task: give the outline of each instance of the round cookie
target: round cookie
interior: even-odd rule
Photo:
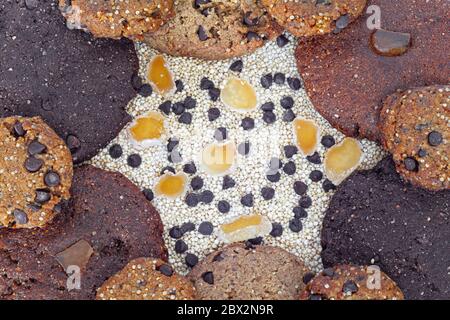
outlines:
[[[396,164],[397,171],[407,180],[413,184],[431,190],[441,190],[450,188],[450,169],[449,165],[450,149],[450,132],[449,128],[450,118],[450,86],[432,86],[428,87],[417,88],[390,96],[386,100],[380,114],[380,130],[382,134],[382,141],[385,149],[391,153]]]
[[[57,213],[54,209],[60,202],[69,199],[73,173],[72,158],[69,150],[65,144],[52,129],[45,124],[40,117],[29,118],[15,117],[0,118],[0,152],[2,156],[0,160],[0,227],[23,228],[43,227],[52,220]]]
[[[80,31],[68,29],[59,9],[57,0],[42,1],[1,1],[0,6],[0,21],[4,21],[0,35],[1,50],[0,63],[0,117],[18,115],[30,117],[39,115],[68,145],[75,163],[79,163],[91,158],[102,148],[106,146],[131,119],[125,110],[129,101],[137,95],[132,85],[131,80],[138,69],[138,62],[133,43],[128,40],[93,39],[89,34]]]
[[[410,88],[448,83],[448,58],[448,44],[450,40],[447,21],[441,17],[444,8],[449,8],[448,1],[442,0],[429,1],[425,0],[412,1],[408,0],[368,0],[368,12],[337,34],[326,35],[319,37],[300,39],[296,54],[298,69],[304,81],[306,91],[317,111],[335,127],[349,136],[378,140],[380,136],[378,125],[378,119],[383,100],[398,90],[406,90]],[[371,40],[378,17],[378,7],[381,15],[381,28],[393,33],[399,38],[411,37],[411,44],[404,54],[396,56],[387,56],[378,54],[372,49]],[[400,43],[391,38],[386,44]],[[402,35],[397,33],[407,33]]]
[[[338,32],[361,15],[366,4],[367,0],[309,0],[305,1],[289,0],[261,0],[262,4],[267,7],[268,11],[276,20],[280,25],[297,37],[321,35],[332,32]]]
[[[107,280],[97,291],[97,300],[193,300],[195,297],[195,290],[191,282],[184,277],[175,274],[171,266],[159,259],[147,258],[138,258],[128,263],[125,268]]]
[[[96,37],[116,38],[127,37],[133,39],[137,39],[141,38],[143,33],[156,31],[173,16],[174,11],[173,0],[135,0],[131,1],[113,0],[104,1],[90,0],[59,0],[59,7],[64,17],[66,18],[68,27],[75,29],[82,29],[90,32]]]
[[[75,168],[71,199],[60,207],[61,211],[45,229],[0,229],[0,300],[7,299],[16,300],[95,299],[95,292],[106,280],[124,267],[130,260],[144,256],[150,256],[167,261],[167,253],[162,236],[163,228],[160,216],[138,187],[121,174],[109,172],[90,166]]]
[[[188,276],[192,280],[197,291],[197,298],[204,300],[288,300],[296,299],[305,287],[302,279],[307,270],[303,264],[297,257],[278,247],[264,246],[247,247],[241,243],[237,243],[225,247],[209,255],[194,267]]]
[[[394,281],[393,281],[377,267],[373,266],[368,267],[366,266],[340,265],[329,268],[317,275],[307,284],[306,289],[301,295],[300,300],[312,300],[316,299],[321,300],[403,300],[403,294]]]
[[[205,1],[191,1],[179,1],[175,3],[176,16],[158,31],[145,35],[144,42],[158,50],[171,55],[180,56],[186,56],[210,60],[216,60],[225,59],[250,53],[263,45],[266,39],[272,39],[282,31],[276,23],[267,13],[259,1],[253,0],[228,1],[216,0],[207,0]]]
[[[322,238],[322,259],[325,267],[341,264],[370,265],[375,264],[397,283],[407,299],[450,299],[450,283],[448,274],[450,263],[450,256],[447,251],[450,246],[450,190],[431,192],[405,183],[397,173],[393,160],[389,157],[381,161],[373,170],[357,172],[341,184],[332,199],[323,221]]]

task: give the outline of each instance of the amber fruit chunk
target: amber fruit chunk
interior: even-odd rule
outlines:
[[[246,112],[254,110],[257,106],[257,96],[255,90],[247,81],[235,77],[231,77],[226,83],[224,87],[221,91],[221,101],[227,106],[233,110],[240,112]]]
[[[293,125],[298,147],[304,156],[308,156],[314,154],[317,148],[320,136],[320,129],[314,121],[300,118],[294,119]]]
[[[90,244],[86,241],[82,239],[77,242],[61,252],[56,254],[55,257],[58,262],[64,269],[64,271],[67,271],[69,266],[76,266],[83,270],[86,266],[90,258],[94,251]]]
[[[232,142],[228,142],[226,143],[214,143],[206,146],[202,152],[201,159],[202,166],[204,167],[205,171],[212,175],[222,175],[230,172],[235,164],[236,152],[236,145]]]
[[[235,219],[228,223],[221,225],[219,229],[218,234],[219,239],[227,243],[237,242],[246,240],[269,234],[272,229],[272,225],[267,217],[261,215],[253,214],[254,215],[241,216]]]
[[[372,32],[370,40],[370,44],[374,52],[379,55],[386,56],[399,56],[404,54],[409,48],[411,44],[411,36],[409,33],[405,33],[389,31],[381,29],[379,29]]]
[[[148,81],[153,84],[154,88],[162,95],[169,95],[173,93],[176,87],[173,78],[171,71],[167,68],[165,58],[161,55],[156,55],[151,61],[148,68],[147,77]]]
[[[174,199],[183,196],[187,189],[187,177],[184,173],[174,174],[171,172],[167,172],[160,177],[154,189],[156,195],[165,197],[170,199]]]
[[[138,118],[133,122],[129,128],[129,132],[133,141],[137,144],[141,146],[145,146],[152,145],[159,143],[165,131],[164,124],[164,117],[157,112],[150,112],[146,115]]]
[[[333,182],[336,186],[339,184],[345,179],[358,167],[361,162],[363,154],[359,141],[353,138],[349,138],[347,137],[340,143],[330,148],[325,154],[324,165],[326,174],[329,180]]]

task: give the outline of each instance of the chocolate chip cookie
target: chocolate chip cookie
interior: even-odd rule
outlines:
[[[10,117],[8,118],[0,118],[0,152],[1,156],[0,163],[0,227],[17,228],[24,228],[43,227],[52,220],[57,213],[54,209],[60,202],[69,199],[73,173],[72,164],[72,158],[69,150],[57,134],[38,117],[30,118]]]
[[[397,171],[407,180],[413,184],[431,190],[441,190],[450,188],[450,132],[449,128],[450,120],[450,86],[443,85],[417,88],[394,94],[386,99],[380,114],[380,129],[382,136],[382,141],[385,149],[391,153],[396,164]]]
[[[374,169],[355,173],[340,185],[331,201],[323,222],[322,239],[322,259],[325,267],[331,267],[338,264],[370,265],[375,264],[392,279],[397,283],[407,299],[450,299],[450,284],[449,277],[450,255],[448,254],[450,246],[450,191],[428,191],[405,183],[396,172],[394,163],[390,157],[380,162]]]
[[[272,39],[282,31],[276,23],[267,13],[259,0],[224,1],[220,0],[197,0],[195,1],[179,1],[175,3],[176,16],[158,31],[145,35],[144,41],[152,47],[165,53],[177,56],[187,56],[210,60],[225,59],[250,53],[263,45],[267,39]]]
[[[143,33],[156,31],[174,15],[174,5],[173,0],[134,0],[130,1],[116,0],[101,1],[93,0],[59,0],[59,6],[61,11],[67,22],[67,26],[72,29],[82,29],[90,32],[96,37],[116,38],[127,37],[133,39],[140,39]]]
[[[308,282],[306,289],[301,295],[300,300],[403,300],[403,294],[394,281],[392,280],[376,266],[365,266],[340,265],[326,269]]]
[[[109,172],[90,166],[75,168],[71,200],[60,205],[61,211],[45,229],[23,229],[11,230],[4,228],[0,231],[0,300],[7,299],[15,300],[32,299],[44,300],[67,299],[94,299],[97,290],[107,279],[120,270],[132,259],[144,256],[167,260],[167,253],[162,236],[163,228],[159,215],[139,189],[121,174]]]
[[[366,4],[367,0],[304,0],[300,1],[296,0],[261,0],[262,4],[267,7],[269,12],[276,20],[279,24],[294,35],[299,37],[320,35],[332,32],[339,32],[361,15]]]
[[[136,96],[136,91],[133,87],[131,81],[138,68],[138,62],[133,43],[128,40],[93,39],[89,34],[81,31],[68,29],[58,7],[58,0],[34,1],[0,1],[0,42],[1,46],[0,65],[0,117],[19,115],[30,117],[39,115],[67,143],[76,164],[94,157],[98,150],[106,146],[130,120],[130,116],[126,113],[125,108],[129,101]]]
[[[193,300],[195,297],[195,289],[190,281],[184,277],[176,274],[171,266],[165,262],[159,259],[147,258],[138,258],[128,263],[125,268],[107,280],[97,291],[97,300]]]
[[[241,243],[237,243],[225,247],[209,255],[194,267],[188,276],[194,283],[199,299],[214,300],[289,300],[298,299],[299,295],[305,288],[302,278],[308,271],[303,264],[297,257],[278,247],[266,246],[247,246]]]
[[[448,54],[450,47],[450,35],[447,20],[441,13],[450,11],[449,1],[441,0],[430,1],[424,0],[411,1],[407,0],[368,0],[369,12],[338,33],[311,38],[301,38],[296,52],[297,65],[304,81],[306,90],[316,110],[334,126],[349,136],[379,140],[380,136],[378,125],[378,119],[383,99],[399,90],[438,84],[447,84],[450,65]],[[384,30],[376,30],[379,26]]]

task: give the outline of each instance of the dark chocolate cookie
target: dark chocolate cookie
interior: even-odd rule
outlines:
[[[450,131],[449,127],[450,121],[450,86],[434,86],[417,88],[389,96],[386,100],[380,114],[380,129],[384,148],[393,155],[397,170],[402,176],[413,184],[431,190],[437,190],[450,189]]]
[[[156,32],[145,35],[144,41],[152,47],[165,53],[177,56],[187,56],[210,60],[219,60],[251,53],[264,44],[266,39],[272,39],[281,32],[281,28],[268,14],[265,8],[261,5],[259,0],[243,0],[233,1],[211,0],[201,1],[179,1],[175,3],[175,17]]]
[[[140,190],[121,174],[109,172],[90,166],[76,168],[72,189],[72,199],[62,205],[61,212],[46,229],[20,229],[14,230],[0,229],[0,299],[94,299],[98,288],[111,276],[123,268],[130,260],[144,256],[167,260],[167,253],[162,236],[163,228],[159,215]],[[80,282],[81,289],[76,289],[78,274]],[[75,289],[69,291],[68,281]]]
[[[332,199],[323,222],[322,241],[322,257],[325,268],[338,264],[377,265],[391,278],[397,283],[407,299],[450,299],[450,282],[449,275],[450,257],[449,253],[450,243],[450,191],[431,192],[404,183],[400,176],[396,173],[395,166],[391,158],[385,158],[373,170],[357,172],[341,184]]]
[[[379,139],[378,118],[383,99],[399,90],[436,84],[447,84],[450,65],[448,54],[450,47],[450,34],[448,30],[448,19],[443,12],[450,12],[450,3],[445,0],[413,0],[368,0],[368,13],[336,34],[307,39],[300,39],[296,54],[298,68],[304,80],[307,92],[317,110],[334,126],[348,135],[368,138],[374,140]],[[381,30],[376,31],[369,29],[368,25],[372,28],[376,26],[378,7],[381,15]]]
[[[131,80],[138,67],[138,61],[132,41],[96,40],[82,31],[73,31],[68,29],[58,7],[57,0],[21,1],[1,1],[0,6],[0,99],[0,117],[15,115],[30,116],[41,116],[67,143],[72,152],[74,162],[78,163],[94,156],[98,150],[111,141],[131,118],[125,111],[126,104],[137,94],[131,84]]]

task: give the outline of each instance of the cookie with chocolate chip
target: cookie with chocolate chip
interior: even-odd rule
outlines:
[[[152,47],[162,52],[177,56],[187,56],[210,60],[219,60],[243,55],[252,52],[263,45],[267,39],[272,39],[280,33],[281,29],[277,24],[268,14],[265,8],[257,0],[233,1],[211,0],[179,1],[175,3],[176,16],[156,32],[145,35],[144,41]]]
[[[262,4],[267,7],[268,11],[276,20],[279,24],[294,35],[299,37],[320,35],[332,32],[338,32],[352,22],[361,15],[366,4],[367,0],[308,0],[304,1],[290,0],[261,0]]]
[[[404,300],[403,294],[394,281],[391,279],[376,266],[338,265],[332,268],[329,268],[318,274],[313,279],[309,281],[304,292],[300,296],[300,300],[312,300],[316,299],[321,300]]]
[[[0,58],[0,117],[19,115],[28,117],[39,116],[67,143],[75,163],[79,163],[89,159],[110,142],[131,119],[125,109],[128,102],[136,96],[137,92],[131,82],[138,70],[138,61],[133,42],[128,40],[94,39],[90,34],[76,30],[69,30],[58,7],[58,0],[50,0],[44,1],[0,1],[0,21],[5,22],[1,24],[0,41],[2,52]]]
[[[59,0],[59,6],[69,28],[76,29],[82,29],[90,32],[96,37],[102,37],[118,39],[124,37],[135,39],[141,38],[143,33],[156,31],[174,15],[174,5],[173,0],[135,0],[131,1],[113,0],[104,1],[90,0]]]
[[[431,190],[437,190],[450,189],[450,132],[449,128],[450,118],[450,85],[436,85],[428,87],[417,88],[394,94],[387,98],[381,111],[379,124],[384,148],[391,153],[396,164],[397,171],[407,180],[413,184]]]
[[[0,227],[0,300],[8,299],[15,300],[95,299],[96,290],[109,278],[124,268],[127,263],[133,259],[145,256],[167,261],[167,253],[162,236],[163,227],[159,214],[136,185],[121,174],[106,171],[90,166],[75,168],[70,200],[62,203],[58,208],[59,213],[46,228],[22,229],[12,230]]]
[[[184,277],[176,274],[171,266],[165,262],[159,259],[147,258],[139,258],[129,262],[122,270],[107,280],[97,291],[96,300],[191,300],[195,299],[195,289],[190,281]]]
[[[198,299],[215,300],[297,300],[300,293],[304,290],[305,286],[302,279],[308,270],[297,257],[278,247],[266,246],[254,246],[250,244],[235,243],[222,248],[212,253],[194,267],[188,276],[194,283]]]
[[[1,156],[0,163],[0,227],[17,228],[24,228],[43,227],[52,220],[57,213],[54,209],[61,201],[69,200],[73,173],[71,154],[63,140],[39,117],[28,118],[16,117],[0,118],[0,152]]]

